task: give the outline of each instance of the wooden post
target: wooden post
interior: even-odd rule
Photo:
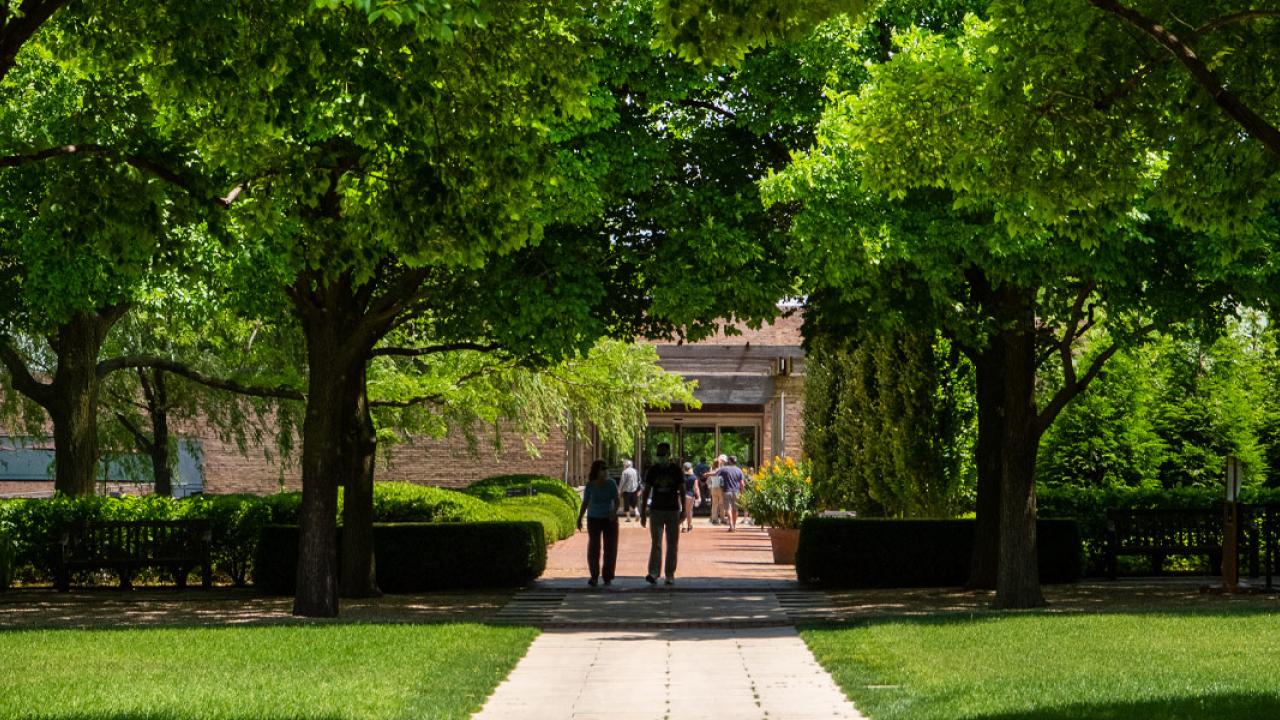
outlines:
[[[1226,468],[1226,490],[1224,504],[1223,544],[1222,567],[1223,589],[1226,592],[1236,592],[1239,586],[1238,549],[1239,521],[1239,492],[1241,477],[1241,463],[1236,456],[1228,456]]]

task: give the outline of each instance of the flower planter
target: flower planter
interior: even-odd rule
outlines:
[[[799,529],[789,528],[768,528],[769,535],[775,564],[795,564],[795,559],[799,536]]]

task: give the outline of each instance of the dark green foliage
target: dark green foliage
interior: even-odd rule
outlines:
[[[546,567],[546,547],[542,525],[532,522],[485,522],[481,523],[407,523],[375,524],[374,529],[374,546],[377,559],[377,582],[382,591],[394,593],[477,588],[518,587],[536,579]],[[254,566],[254,585],[272,594],[289,595],[295,591],[298,537],[297,526],[270,525],[263,529]],[[338,543],[341,548],[341,532],[339,528]]]
[[[815,490],[823,506],[857,511],[861,515],[903,517],[947,517],[971,503],[975,477],[969,446],[974,429],[971,367],[931,332],[897,331],[858,334],[853,340],[839,334],[828,335],[807,320],[805,332],[810,334],[805,389],[805,451],[812,464]]]
[[[1037,506],[1040,514],[1075,518],[1079,523],[1085,550],[1086,569],[1091,574],[1102,574],[1104,570],[1107,517],[1106,511],[1113,508],[1128,509],[1187,509],[1212,510],[1219,507],[1223,499],[1223,489],[1219,486],[1200,487],[1194,486],[1169,488],[1153,487],[1118,487],[1095,488],[1061,486],[1037,488]],[[1280,489],[1254,486],[1242,488],[1241,501],[1250,504],[1280,503]]]
[[[214,568],[237,585],[244,585],[260,528],[271,520],[266,499],[247,495],[198,496],[182,500],[156,496],[114,498],[94,496],[76,498],[30,499],[11,500],[0,503],[0,524],[12,528],[15,576],[31,582],[51,579],[58,560],[60,539],[65,529],[76,523],[113,520],[160,520],[205,519],[211,523]]]
[[[302,495],[292,492],[262,497],[250,495],[198,496],[180,500],[156,496],[111,498],[100,497],[0,500],[0,528],[10,528],[14,546],[14,569],[18,578],[33,582],[51,580],[58,556],[58,543],[64,528],[78,522],[105,520],[133,520],[208,519],[212,525],[214,570],[238,586],[247,582],[263,526],[270,524],[296,524]],[[573,489],[546,477],[537,481],[541,484],[554,483],[535,498],[506,498],[504,493],[496,493],[494,502],[455,490],[397,482],[375,483],[373,516],[376,522],[467,523],[507,520],[528,520],[540,523],[547,545],[573,534],[577,508],[566,502],[564,492],[557,493],[554,484],[576,497]]]
[[[1246,311],[1222,336],[1206,340],[1158,337],[1146,347],[1120,353],[1108,363],[1108,370],[1047,431],[1040,450],[1036,479],[1043,485],[1105,488],[1117,486],[1220,487],[1226,455],[1235,455],[1244,462],[1244,485],[1272,483],[1273,465],[1280,452],[1276,445],[1280,414],[1274,391],[1278,380],[1275,337],[1259,314]]]
[[[8,532],[0,528],[0,591],[7,590],[11,582],[14,556],[12,540]]]
[[[814,517],[802,523],[796,566],[799,581],[826,587],[916,587],[962,585],[968,578],[972,548],[974,522],[969,520],[874,520]],[[1042,582],[1074,582],[1082,576],[1082,553],[1079,524],[1072,520],[1041,520],[1037,524],[1040,573]]]

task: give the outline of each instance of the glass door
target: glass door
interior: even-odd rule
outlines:
[[[673,426],[651,425],[646,429],[640,462],[638,464],[642,477],[645,469],[653,465],[656,461],[658,444],[667,443],[671,448],[673,454],[679,451],[677,428]]]
[[[710,465],[716,455],[716,428],[712,426],[682,426],[679,457],[682,462],[686,461],[696,465],[703,464]]]
[[[758,463],[757,450],[758,446],[757,435],[757,428],[753,426],[720,426],[719,431],[719,453],[735,457],[739,466],[746,468],[754,468]]]

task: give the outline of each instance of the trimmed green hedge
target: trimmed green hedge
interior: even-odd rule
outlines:
[[[489,477],[478,481],[467,487],[463,492],[492,504],[509,520],[532,520],[542,523],[548,545],[574,535],[581,500],[576,490],[560,480],[547,476],[527,474],[514,474]],[[532,486],[537,494],[532,496],[507,497],[506,493],[509,488],[527,488]]]
[[[400,593],[455,589],[517,587],[527,584],[542,574],[546,564],[546,547],[542,525],[531,522],[483,522],[479,523],[406,523],[374,524],[374,546],[377,559],[377,581],[383,592]],[[257,587],[274,594],[288,595],[294,593],[297,569],[298,526],[271,525],[263,528],[254,566],[253,580]],[[338,541],[341,546],[342,535],[339,527]]]
[[[60,497],[49,499],[17,499],[0,502],[0,524],[11,529],[13,544],[13,577],[35,582],[52,580],[58,560],[59,542],[64,529],[78,522],[113,520],[159,520],[206,519],[211,523],[214,567],[238,586],[247,583],[249,564],[261,527],[271,520],[270,512],[260,497],[247,495],[201,496],[180,500],[160,496],[124,497],[117,498],[94,496],[76,498]]]
[[[796,564],[797,578],[802,582],[833,588],[908,587],[954,586],[967,582],[971,558],[974,524],[972,520],[890,520],[810,517],[802,524]],[[1076,582],[1082,575],[1082,549],[1079,524],[1072,520],[1042,520],[1037,525],[1041,582]]]
[[[8,589],[11,583],[12,576],[13,556],[13,550],[12,541],[8,533],[0,529],[0,591],[4,591]]]
[[[58,542],[64,529],[78,522],[106,520],[162,520],[196,518],[209,520],[213,530],[213,555],[215,569],[221,577],[241,586],[248,582],[262,528],[269,524],[297,525],[302,493],[291,492],[265,496],[242,495],[200,496],[179,500],[158,496],[109,498],[100,497],[0,500],[0,528],[7,528],[14,544],[10,575],[27,582],[49,582],[57,564]],[[462,523],[509,521],[531,521],[540,524],[546,545],[573,535],[578,506],[577,493],[561,481],[544,476],[510,475],[487,478],[462,491],[398,482],[377,482],[374,487],[374,521],[381,523],[407,522]],[[506,487],[526,485],[532,480],[538,496],[506,498]]]
[[[1037,509],[1041,515],[1053,517],[1067,517],[1078,519],[1085,548],[1087,574],[1102,575],[1106,573],[1106,511],[1111,508],[1132,509],[1194,509],[1211,511],[1220,509],[1223,496],[1223,487],[1181,487],[1177,488],[1117,487],[1100,489],[1071,487],[1037,486]],[[1280,488],[1245,487],[1241,491],[1241,501],[1250,504],[1280,504]]]

